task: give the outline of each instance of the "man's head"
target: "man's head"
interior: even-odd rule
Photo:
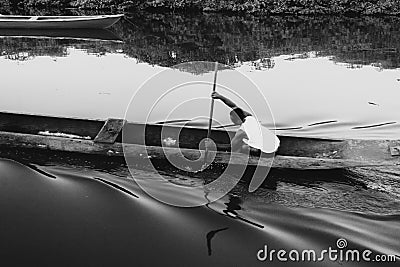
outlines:
[[[235,107],[230,113],[230,118],[232,122],[236,125],[240,125],[244,122],[246,117],[247,117],[244,113],[244,112],[241,108]]]

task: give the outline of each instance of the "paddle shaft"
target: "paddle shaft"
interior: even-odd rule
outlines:
[[[213,118],[214,104],[214,98],[212,98],[211,101],[210,113],[209,118],[209,122],[207,136],[207,141],[210,137],[211,133],[212,122]],[[213,85],[213,89],[212,92],[214,93],[216,90],[216,86],[218,67],[218,62],[215,62],[214,79]],[[205,162],[207,159],[208,152],[208,148],[206,145],[205,156]]]

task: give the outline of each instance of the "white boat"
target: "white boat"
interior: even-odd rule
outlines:
[[[15,29],[86,29],[91,28],[104,29],[110,27],[121,19],[125,15],[121,14],[116,15],[105,15],[83,16],[27,16],[5,15],[0,15],[0,28]]]

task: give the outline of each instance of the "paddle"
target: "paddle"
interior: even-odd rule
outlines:
[[[212,121],[213,117],[214,103],[214,98],[211,98],[211,105],[210,109],[209,122],[207,136],[207,140],[209,140],[211,133]],[[216,86],[218,67],[218,62],[215,62],[214,79],[212,92],[215,92],[216,90]],[[208,153],[208,146],[206,145],[204,161],[206,164]]]

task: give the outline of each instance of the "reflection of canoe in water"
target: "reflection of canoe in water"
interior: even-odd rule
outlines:
[[[0,28],[8,28],[13,29],[17,28],[36,29],[75,29],[79,28],[82,29],[93,28],[102,29],[110,27],[118,21],[124,15],[106,15],[84,16],[24,16],[0,15]]]
[[[152,124],[126,123],[122,120],[112,119],[105,121],[50,117],[44,116],[4,113],[0,113],[0,146],[6,147],[43,149],[47,150],[73,152],[113,157],[123,155],[125,150],[131,157],[144,158],[163,159],[167,156],[188,158],[194,160],[204,155],[204,151],[198,149],[200,141],[207,136],[207,129],[158,125]],[[400,140],[337,140],[280,136],[281,145],[272,163],[274,168],[313,169],[330,169],[363,166],[391,166],[400,165]],[[261,158],[228,152],[229,138],[235,133],[222,130],[213,130],[211,137],[220,146],[213,162],[225,164],[270,166],[272,158]],[[122,131],[124,131],[124,136],[122,139]]]
[[[28,38],[41,39],[45,38],[58,39],[73,39],[78,40],[103,41],[107,41],[122,42],[121,38],[110,31],[106,29],[0,29],[0,38],[6,37],[19,38]]]

